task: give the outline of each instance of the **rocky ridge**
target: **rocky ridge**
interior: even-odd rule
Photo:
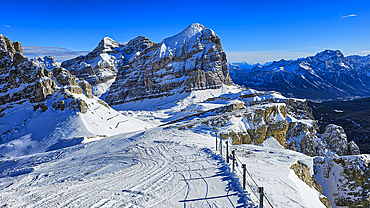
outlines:
[[[300,152],[310,156],[338,156],[354,154],[359,154],[359,149],[354,142],[347,143],[346,135],[340,126],[333,125],[329,125],[324,133],[320,134],[318,130],[318,126],[311,113],[310,109],[307,105],[307,100],[287,98],[276,92],[267,92],[251,90],[247,90],[231,95],[223,95],[217,98],[211,98],[203,102],[208,104],[230,103],[223,106],[204,111],[197,111],[181,118],[178,118],[168,123],[176,126],[181,129],[208,128],[218,132],[219,136],[225,139],[229,139],[234,145],[247,144],[261,145],[266,140],[272,137],[278,141],[285,148]]]
[[[74,93],[79,94],[85,93],[86,97],[92,97],[91,90],[91,86],[86,81],[77,79],[76,77],[72,75],[65,69],[58,67],[54,68],[52,73],[47,69],[38,66],[27,58],[23,56],[20,42],[12,43],[9,39],[2,35],[0,36],[1,42],[1,63],[1,70],[3,79],[1,79],[1,95],[0,100],[2,116],[6,115],[5,114],[4,110],[14,107],[14,105],[21,104],[28,102],[35,106],[40,105],[40,103],[51,97],[54,92],[67,90]],[[84,90],[80,87],[83,86]]]
[[[94,94],[98,96],[102,95],[114,81],[119,70],[128,63],[130,59],[135,57],[139,53],[145,49],[152,46],[154,44],[147,37],[139,36],[123,45],[116,42],[112,39],[108,37],[103,38],[95,49],[91,52],[84,56],[80,56],[73,59],[62,62],[61,66],[69,70],[71,74],[79,78],[82,78],[90,83],[93,87]]]
[[[203,26],[199,24],[192,24],[182,32],[172,37],[164,39],[161,43],[156,44],[144,50],[136,55],[134,59],[129,60],[128,64],[118,73],[115,84],[113,83],[106,97],[106,102],[112,105],[122,104],[122,103],[141,99],[152,98],[188,91],[203,89],[209,89],[220,88],[224,84],[232,84],[232,80],[230,79],[227,65],[226,54],[222,49],[220,39],[211,29],[207,29]]]

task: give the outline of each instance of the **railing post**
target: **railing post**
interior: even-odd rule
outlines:
[[[222,155],[222,139],[220,137],[220,155]]]
[[[215,134],[216,140],[216,152],[218,148],[217,147],[218,147],[217,134],[216,132]]]
[[[260,199],[260,204],[259,208],[263,208],[263,198],[264,194],[263,191],[263,187],[259,187]]]
[[[246,186],[246,164],[242,164],[243,174],[243,190],[245,190]]]
[[[235,150],[232,150],[232,167],[234,171],[235,169]]]
[[[226,161],[228,165],[229,163],[229,157],[228,144],[228,140],[226,140]]]

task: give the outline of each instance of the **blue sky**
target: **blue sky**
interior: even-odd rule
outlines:
[[[108,36],[119,42],[126,42],[139,35],[145,36],[156,42],[160,42],[165,38],[176,34],[191,24],[197,22],[213,30],[220,36],[223,49],[227,52],[229,62],[244,61],[253,63],[295,58],[313,55],[326,49],[340,50],[346,55],[358,54],[365,55],[370,54],[370,0],[345,1],[341,0],[333,1],[329,0],[313,1],[251,1],[247,0],[241,1],[172,1],[93,1],[75,0],[21,1],[2,1],[2,12],[0,22],[0,33],[15,41],[20,41],[25,49],[25,54],[30,56],[45,53],[49,53],[62,59],[93,50],[103,37]]]

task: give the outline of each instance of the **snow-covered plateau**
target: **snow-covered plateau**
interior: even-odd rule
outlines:
[[[264,207],[351,207],[358,206],[369,207],[369,159],[367,155],[361,155],[355,142],[348,142],[343,127],[331,124],[321,134],[305,99],[287,98],[278,92],[249,89],[233,84],[229,76],[226,57],[219,38],[213,31],[199,24],[193,24],[178,34],[155,44],[142,35],[122,46],[109,38],[104,38],[93,52],[66,62],[49,70],[23,56],[21,44],[0,36],[0,206],[5,207],[259,207],[258,187],[264,187]],[[237,164],[235,168],[226,159],[226,142],[230,151],[235,150]],[[247,175],[246,186],[243,190],[242,164],[246,165]],[[101,93],[98,97],[93,95],[94,88]],[[121,88],[126,85],[132,88]]]

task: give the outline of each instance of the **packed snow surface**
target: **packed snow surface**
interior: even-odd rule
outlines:
[[[226,166],[222,157],[216,155],[209,149],[204,147],[211,137],[205,135],[200,135],[189,132],[155,130],[136,134],[123,134],[106,139],[60,150],[4,161],[5,165],[12,164],[18,172],[12,172],[12,177],[7,177],[5,173],[0,180],[0,205],[14,207],[26,207],[30,206],[43,207],[149,207],[236,207],[244,205],[248,207],[255,207],[246,193],[241,190],[238,179],[229,175],[230,169]]]

